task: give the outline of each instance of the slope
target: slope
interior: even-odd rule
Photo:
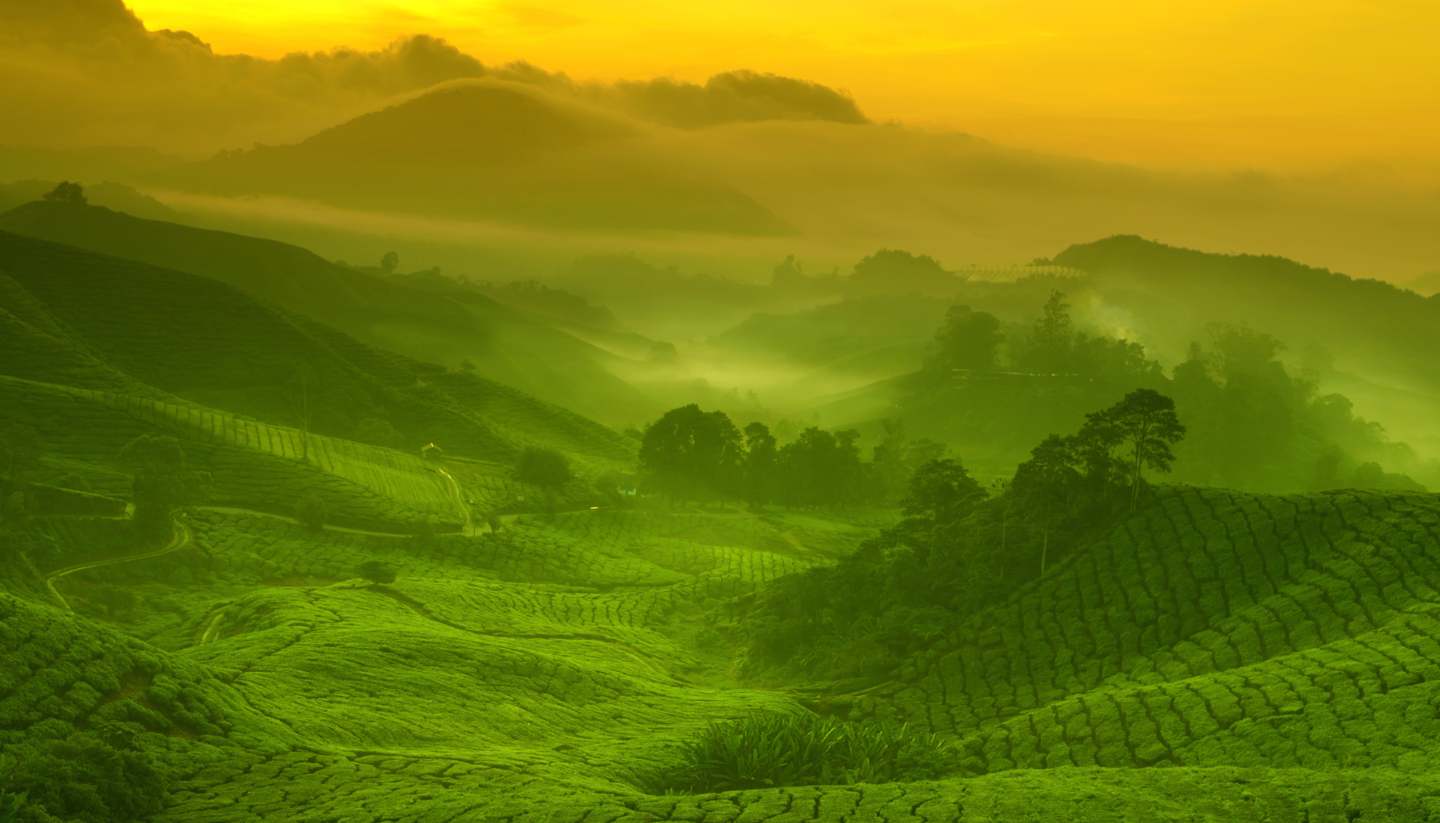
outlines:
[[[208,192],[286,195],[351,207],[374,208],[433,215],[476,217],[510,223],[579,229],[660,229],[765,234],[783,231],[783,224],[769,212],[713,175],[699,173],[694,167],[665,161],[651,147],[650,127],[531,86],[484,80],[445,84],[394,105],[324,130],[299,143],[226,154],[169,175],[167,181]]]
[[[301,248],[269,240],[137,218],[109,209],[36,201],[0,215],[0,230],[223,281],[259,299],[334,327],[374,345],[423,360],[451,365],[469,360],[483,376],[603,419],[626,421],[650,413],[646,399],[606,370],[611,356],[553,327],[474,292],[463,301],[407,284],[403,278],[386,278],[333,264]]]
[[[71,359],[104,361],[106,377],[49,373],[34,355],[6,360],[5,373],[90,388],[112,387],[124,377],[198,403],[239,412],[275,423],[310,426],[318,432],[352,438],[366,420],[386,422],[400,439],[377,445],[419,445],[432,440],[465,456],[505,461],[527,444],[549,445],[591,460],[625,459],[630,446],[610,430],[495,383],[371,348],[345,335],[261,303],[228,286],[209,279],[0,233],[0,285],[27,314],[22,317],[7,309],[7,344],[41,346],[37,341],[51,341],[48,352],[69,351]]]
[[[107,585],[141,586],[146,604],[120,624],[182,665],[218,678],[249,712],[235,715],[225,760],[175,772],[164,820],[209,821],[262,819],[628,821],[679,819],[770,821],[1063,819],[1081,821],[1427,820],[1437,794],[1435,684],[1440,682],[1440,501],[1433,496],[1344,494],[1280,498],[1177,489],[997,608],[949,631],[933,650],[904,664],[893,679],[859,694],[826,694],[824,683],[769,689],[735,682],[727,671],[735,650],[718,644],[711,626],[727,612],[726,599],[853,548],[866,528],[809,516],[660,511],[575,513],[481,537],[443,537],[426,544],[362,535],[313,535],[254,515],[204,512],[191,525],[211,554],[183,565],[115,567],[109,580],[67,578],[67,596],[99,618]],[[944,735],[965,753],[963,771],[943,780],[910,784],[792,787],[697,795],[648,795],[633,787],[637,774],[677,757],[677,747],[709,721],[754,711],[796,711],[797,687],[821,710],[900,719]],[[389,586],[348,582],[349,569],[367,557],[394,564],[401,576]]]

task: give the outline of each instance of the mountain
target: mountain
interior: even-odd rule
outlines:
[[[656,128],[532,86],[485,80],[447,84],[320,132],[298,143],[227,153],[160,178],[172,183],[212,193],[284,195],[348,207],[576,229],[641,229],[690,230],[745,234],[772,234],[786,230],[782,221],[715,175],[703,173],[691,164],[667,161],[652,145]]]
[[[0,230],[199,275],[229,284],[255,297],[334,327],[376,346],[430,362],[456,365],[468,360],[481,375],[604,420],[627,423],[650,415],[652,406],[644,396],[611,374],[607,367],[614,356],[556,328],[553,324],[511,309],[477,291],[447,293],[331,263],[302,248],[264,239],[138,218],[104,208],[52,202],[31,202],[0,216]]]

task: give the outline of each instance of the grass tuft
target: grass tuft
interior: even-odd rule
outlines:
[[[680,765],[651,774],[641,783],[652,793],[700,793],[781,786],[877,783],[934,779],[951,770],[954,760],[951,750],[935,735],[912,732],[907,726],[872,722],[849,722],[807,714],[756,713],[740,720],[711,723],[701,734],[684,745]]]

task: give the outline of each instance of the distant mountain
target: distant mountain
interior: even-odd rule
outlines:
[[[333,326],[370,343],[423,360],[455,366],[467,360],[480,375],[610,422],[628,422],[646,417],[652,410],[646,398],[609,372],[604,365],[613,355],[475,291],[445,293],[397,278],[378,276],[331,263],[304,249],[269,240],[137,218],[105,208],[36,201],[0,215],[1,230],[207,277],[232,285],[256,297]]]
[[[654,149],[649,134],[655,128],[531,86],[484,80],[444,85],[390,107],[355,118],[295,144],[231,152],[162,177],[171,183],[222,194],[264,194],[306,198],[343,206],[585,229],[672,229],[767,235],[785,231],[784,223],[754,201],[689,163],[671,162]]]
[[[179,216],[173,209],[127,185],[106,182],[84,185],[85,195],[90,204],[120,211],[142,218],[160,220],[176,220]],[[27,179],[9,183],[0,183],[0,212],[7,211],[26,203],[39,200],[47,193],[53,190],[59,181]]]
[[[1435,271],[1423,275],[1404,284],[1410,289],[1424,296],[1433,298],[1440,294],[1440,271]]]
[[[1067,248],[1054,262],[1090,273],[1092,288],[1113,304],[1126,309],[1143,327],[1141,339],[1160,339],[1177,349],[1204,330],[1199,327],[1208,321],[1244,322],[1278,337],[1296,352],[1309,345],[1330,351],[1342,366],[1374,374],[1417,379],[1433,390],[1440,390],[1440,362],[1433,353],[1440,351],[1440,307],[1411,291],[1377,280],[1357,278],[1273,256],[1218,254],[1170,246],[1134,236],[1119,236]]]

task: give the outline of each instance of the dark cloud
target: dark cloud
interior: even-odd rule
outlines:
[[[858,124],[868,122],[851,98],[826,86],[776,75],[743,70],[716,75],[703,85],[663,79],[646,82],[621,82],[614,87],[614,93],[631,109],[642,116],[682,127],[693,128],[727,123],[772,120],[818,120]]]

